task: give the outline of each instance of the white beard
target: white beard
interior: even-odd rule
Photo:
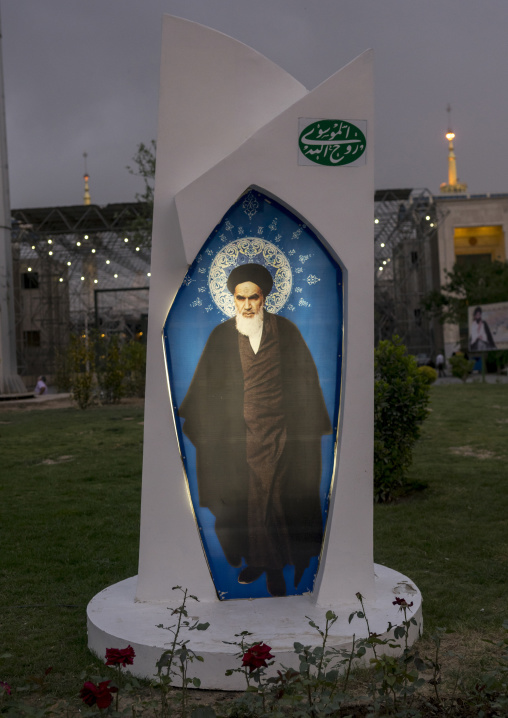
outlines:
[[[236,328],[239,333],[248,337],[254,336],[260,332],[261,332],[263,325],[263,309],[261,308],[257,314],[252,317],[245,317],[240,314],[236,314]]]

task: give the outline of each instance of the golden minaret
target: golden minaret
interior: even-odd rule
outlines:
[[[448,158],[448,183],[443,183],[439,186],[442,193],[457,194],[462,194],[467,193],[467,184],[459,182],[457,178],[456,159],[453,142],[455,135],[451,128],[451,118],[450,120],[451,108],[449,104],[447,108],[448,116],[448,131],[445,136],[449,143]]]
[[[89,176],[87,170],[87,153],[85,152],[83,153],[85,170],[84,177],[84,205],[91,205],[91,198],[89,188]]]

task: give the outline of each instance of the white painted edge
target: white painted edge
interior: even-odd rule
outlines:
[[[320,635],[308,624],[308,616],[322,628],[325,624],[326,609],[318,607],[309,595],[292,597],[226,601],[218,603],[202,603],[189,600],[187,606],[190,619],[211,622],[207,631],[183,632],[182,638],[189,639],[189,647],[204,658],[203,662],[193,662],[188,676],[200,678],[203,689],[240,690],[246,687],[243,675],[235,672],[230,678],[225,676],[225,670],[239,667],[238,648],[223,642],[239,640],[233,636],[245,630],[252,632],[251,641],[262,641],[269,645],[276,660],[267,675],[275,675],[281,664],[298,669],[298,660],[293,648],[295,641],[313,647],[321,643]],[[156,663],[163,651],[171,647],[172,633],[157,625],[169,626],[175,624],[176,619],[170,611],[180,605],[182,593],[174,591],[175,599],[171,604],[135,601],[136,577],[132,577],[107,588],[95,596],[87,606],[88,641],[89,649],[99,657],[104,657],[106,648],[123,648],[130,644],[134,649],[136,656],[130,670],[134,676],[151,679],[156,673]],[[375,565],[375,599],[364,602],[371,631],[384,638],[394,634],[386,631],[390,622],[393,626],[401,623],[403,616],[399,607],[392,604],[396,596],[404,597],[408,603],[413,602],[410,615],[416,619],[417,626],[411,626],[409,644],[413,643],[422,633],[422,599],[420,591],[408,577],[385,566]],[[357,639],[367,637],[366,622],[356,617],[349,623],[350,613],[362,609],[352,586],[351,601],[334,609],[338,617],[329,634],[329,647],[351,649],[354,635]],[[398,649],[384,650],[385,653],[401,653],[404,645]],[[367,652],[364,662],[371,658]]]

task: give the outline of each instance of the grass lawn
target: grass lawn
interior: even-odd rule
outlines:
[[[137,573],[143,427],[143,407],[109,406],[82,411],[78,409],[17,410],[5,411],[0,405],[0,442],[2,461],[2,480],[0,490],[0,543],[2,550],[0,565],[0,654],[9,653],[11,658],[0,660],[0,679],[16,686],[24,684],[30,675],[40,676],[48,666],[54,666],[49,680],[59,694],[75,694],[80,685],[79,675],[93,660],[87,648],[86,605],[95,594],[109,585]]]
[[[400,571],[414,580],[422,592],[425,631],[432,631],[438,625],[456,631],[497,631],[508,614],[508,384],[479,384],[433,386],[430,416],[423,426],[421,438],[416,446],[410,478],[416,482],[428,483],[428,487],[393,505],[378,505],[375,509],[375,560]]]
[[[19,687],[52,666],[47,689],[55,696],[74,697],[82,684],[81,671],[97,672],[98,665],[86,648],[86,604],[104,587],[137,573],[142,447],[142,406],[108,406],[81,411],[76,409],[19,410],[0,404],[0,447],[2,458],[2,481],[0,487],[0,642],[0,679]],[[508,385],[471,384],[433,387],[431,412],[417,447],[410,479],[429,485],[394,505],[375,506],[375,560],[409,575],[423,592],[426,631],[442,625],[462,634],[496,635],[508,613],[508,502],[507,479]]]

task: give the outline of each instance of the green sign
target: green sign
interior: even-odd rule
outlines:
[[[299,148],[304,157],[311,162],[327,166],[342,166],[355,162],[364,154],[366,147],[366,138],[363,132],[355,125],[350,122],[339,120],[325,120],[312,121],[301,132],[299,138]]]

